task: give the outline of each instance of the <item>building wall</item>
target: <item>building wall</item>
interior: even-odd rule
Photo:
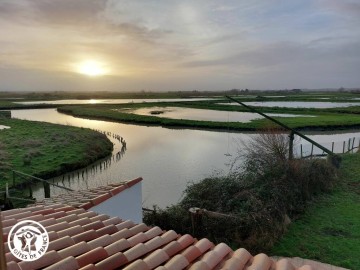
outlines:
[[[115,196],[108,199],[100,204],[93,207],[89,210],[96,212],[100,214],[105,214],[113,217],[116,216],[120,217],[123,220],[131,220],[136,223],[142,223],[142,185],[140,180],[140,182],[131,187],[124,190]]]

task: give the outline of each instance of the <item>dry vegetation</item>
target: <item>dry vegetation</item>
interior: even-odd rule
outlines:
[[[275,242],[284,232],[289,222],[303,213],[308,201],[316,195],[331,188],[337,177],[336,169],[328,161],[319,159],[307,160],[288,160],[288,137],[279,133],[265,133],[255,138],[245,147],[239,149],[239,156],[235,159],[231,172],[227,175],[218,175],[193,184],[189,185],[181,202],[164,210],[156,209],[156,212],[146,214],[145,219],[147,223],[159,225],[165,228],[174,229],[183,233],[193,233],[198,237],[208,237],[217,242],[222,241],[231,245],[245,247],[255,252],[267,250],[271,248]],[[196,207],[225,214],[226,215],[216,217],[205,214],[191,217],[188,211],[190,207]],[[243,165],[239,165],[241,159]]]

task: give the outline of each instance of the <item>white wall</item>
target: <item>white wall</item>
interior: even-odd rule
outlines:
[[[131,187],[124,190],[118,194],[95,206],[88,210],[96,212],[100,214],[104,214],[108,215],[112,217],[117,216],[124,220],[131,220],[135,223],[142,223],[142,185],[140,180],[140,182]]]

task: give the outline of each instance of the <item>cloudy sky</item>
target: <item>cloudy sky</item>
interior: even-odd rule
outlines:
[[[263,89],[360,87],[360,0],[158,0],[0,0],[0,90],[42,91],[65,90],[115,90],[124,91],[147,90],[155,91],[188,90],[219,90],[235,88]]]

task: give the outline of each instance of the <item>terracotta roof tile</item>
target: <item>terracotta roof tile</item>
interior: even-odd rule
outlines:
[[[77,256],[87,252],[91,250],[90,246],[85,242],[81,242],[74,245],[68,247],[59,251],[58,252],[62,259],[70,256]]]
[[[80,233],[84,232],[84,230],[82,226],[78,225],[71,227],[57,232],[59,238],[60,238],[67,235],[70,236],[76,235]]]
[[[212,250],[204,255],[204,257],[200,260],[206,263],[209,267],[211,269],[215,268],[215,266],[221,263],[224,258],[223,253],[219,253],[214,250]],[[226,256],[226,253],[225,254]]]
[[[88,242],[89,247],[92,249],[98,247],[103,247],[109,245],[113,243],[112,237],[109,235],[103,235],[103,236],[96,238]]]
[[[62,259],[56,251],[47,251],[43,256],[38,259],[34,261],[22,261],[18,263],[18,264],[22,270],[26,270],[39,269],[44,268],[57,262],[61,260]]]
[[[182,247],[185,248],[186,248],[193,243],[194,243],[195,239],[190,235],[188,234],[186,234],[182,236],[177,240]]]
[[[100,214],[93,217],[90,217],[90,220],[93,221],[103,221],[109,219],[109,216],[108,215]]]
[[[156,237],[146,242],[145,245],[149,250],[154,250],[164,245],[165,244],[166,244],[164,240],[164,239],[160,238],[162,237],[157,236]]]
[[[263,254],[259,254],[255,256],[251,265],[251,268],[256,269],[269,269],[271,267],[272,261],[267,255]]]
[[[31,216],[31,220],[39,222],[38,221],[44,220],[44,215],[42,214],[36,214],[38,215]],[[17,220],[20,221],[28,219],[28,217],[26,217],[24,218]]]
[[[70,226],[81,225],[85,225],[92,222],[90,220],[88,217],[86,217],[78,219],[78,216],[74,215],[76,216],[76,220],[74,220],[70,222],[69,223]]]
[[[133,235],[129,229],[127,228],[125,228],[112,235],[113,238],[116,239],[128,238],[132,236],[133,236]]]
[[[13,253],[8,252],[5,254],[6,261],[8,262],[13,261],[18,262],[21,261],[12,254]]]
[[[69,223],[74,221],[78,219],[77,215],[75,214],[71,214],[67,213],[67,215],[60,218],[57,218],[58,222],[60,222],[65,221]]]
[[[112,255],[107,258],[96,264],[97,269],[116,269],[128,263],[128,261],[124,254],[123,254],[120,252],[119,252]]]
[[[55,240],[59,238],[57,232],[53,231],[48,231],[49,239],[49,241],[51,241]]]
[[[12,218],[2,221],[2,226],[3,228],[8,227],[15,225],[18,221],[16,219]]]
[[[5,241],[7,233],[16,222],[26,216],[30,219],[34,216],[44,225],[48,232],[50,241],[48,250],[45,255],[35,262],[21,262],[10,253],[5,242],[7,266],[11,270],[35,269],[62,270],[71,270],[75,269],[94,270],[128,269],[133,270],[139,269],[143,270],[150,269],[165,270],[196,269],[253,270],[303,270],[318,269],[299,264],[297,269],[289,259],[283,259],[276,261],[263,254],[259,254],[253,257],[245,248],[232,251],[228,245],[222,243],[215,245],[207,239],[202,239],[198,241],[188,234],[181,236],[174,231],[163,231],[158,227],[150,228],[144,224],[135,224],[130,221],[121,221],[120,217],[110,217],[82,209],[78,211],[72,206],[56,204],[53,209],[51,205],[42,205],[2,212],[1,213],[4,230],[3,237]]]
[[[134,246],[138,244],[138,243],[142,243],[148,240],[148,237],[142,232],[139,233],[129,238],[128,241],[132,247],[133,246]]]
[[[149,249],[142,243],[140,243],[135,246],[131,248],[124,252],[124,254],[128,261],[133,261],[138,258],[143,256],[144,255],[149,252]]]
[[[146,237],[149,239],[153,238],[162,234],[163,234],[163,232],[160,228],[156,226],[157,227],[154,227],[145,232]]]
[[[100,270],[96,268],[95,265],[91,264],[88,265],[79,269],[83,270]],[[105,267],[104,269],[106,269]],[[111,269],[110,267],[109,269]]]
[[[48,248],[49,252],[51,250],[56,250],[56,251],[67,247],[75,244],[74,240],[70,237],[69,236],[65,236],[63,237],[50,242]]]
[[[93,217],[97,215],[95,212],[91,211],[86,211],[88,212],[85,212],[81,214],[78,215],[79,218],[87,217],[89,218]]]
[[[143,259],[143,260],[147,265],[150,268],[148,269],[153,269],[165,262],[170,258],[168,254],[164,251],[162,249],[158,249]]]
[[[183,269],[189,265],[189,261],[182,255],[179,254],[171,258],[165,265],[165,269],[170,269],[179,270]]]
[[[126,270],[150,270],[150,269],[145,262],[141,260],[138,260],[132,263],[128,266],[125,268],[123,269]]]
[[[107,186],[100,186],[96,188],[89,189],[69,192],[68,194],[63,194],[55,196],[51,198],[47,198],[32,207],[39,207],[34,209],[29,211],[33,211],[37,210],[46,212],[52,210],[48,210],[45,208],[41,209],[40,206],[44,206],[55,204],[66,204],[72,207],[78,208],[83,210],[87,210],[101,203],[125,190],[142,181],[142,177],[128,181],[122,182],[115,184],[111,184]],[[14,214],[17,212],[13,210]]]
[[[172,230],[166,232],[162,235],[161,236],[161,237],[164,241],[168,243],[169,242],[173,240],[178,238],[178,236],[176,232]]]
[[[214,247],[214,244],[207,239],[205,238],[203,239],[202,239],[196,243],[195,242],[195,247],[196,247],[201,251],[199,252],[204,253],[208,250]]]
[[[105,249],[109,255],[113,255],[114,254],[130,248],[131,246],[129,242],[125,239],[121,239],[111,244],[106,246]]]
[[[92,230],[97,230],[105,226],[104,225],[101,221],[97,220],[99,221],[95,221],[85,225],[83,227],[85,231],[87,230],[94,229]]]
[[[52,225],[58,222],[56,220],[55,218],[49,218],[45,219],[41,221],[38,222],[45,227],[48,226]]]
[[[144,223],[143,223],[136,225],[130,228],[129,229],[132,234],[136,234],[140,232],[143,232],[149,229]]]
[[[12,261],[8,263],[7,264],[7,270],[21,270],[21,269],[17,263],[13,261]]]
[[[28,217],[32,215],[32,212],[30,211],[26,211],[22,212],[16,213],[7,217],[9,218],[16,219],[18,220],[23,218]]]
[[[93,264],[103,260],[104,259],[105,259],[109,256],[105,249],[101,247],[97,247],[77,257],[76,260],[79,266],[79,267],[83,267],[89,264]]]
[[[209,267],[205,262],[201,261],[195,263],[188,269],[191,270],[211,270],[211,268],[209,268]],[[259,269],[253,269],[256,270],[261,270]]]
[[[122,220],[118,217],[114,217],[110,218],[106,220],[103,221],[104,225],[107,226],[111,224],[114,225],[116,225],[122,222]]]
[[[73,257],[68,257],[64,259],[44,269],[47,270],[74,270],[79,269],[79,266],[77,260]]]
[[[243,248],[241,248],[235,251],[234,252],[232,257],[236,258],[243,262],[244,264],[245,265],[252,257],[250,253],[245,249]]]
[[[125,221],[120,223],[115,226],[119,229],[117,230],[121,230],[125,228],[130,228],[134,226],[135,225],[132,221],[128,220]]]
[[[48,231],[59,231],[69,228],[69,226],[68,222],[64,221],[62,222],[56,223],[52,225],[48,226],[45,226],[45,229]]]
[[[47,219],[52,218],[54,218],[56,219],[64,216],[67,214],[63,211],[59,211],[51,214],[45,215],[43,216]]]
[[[94,239],[98,236],[95,230],[91,229],[92,230],[88,230],[76,235],[72,236],[73,241],[76,243],[78,243],[82,241],[89,241]]]
[[[200,249],[195,246],[191,246],[186,249],[186,250],[182,252],[182,255],[189,261],[187,262],[192,262],[203,254],[200,250]]]
[[[285,259],[282,259],[276,262],[276,269],[279,270],[295,270],[295,268],[289,261]]]
[[[46,209],[43,209],[33,212],[33,214],[38,214],[47,215],[55,212],[54,209],[50,208]]]
[[[169,257],[171,257],[180,252],[183,248],[179,242],[177,241],[173,241],[169,243],[163,248],[163,251],[167,253]]]

